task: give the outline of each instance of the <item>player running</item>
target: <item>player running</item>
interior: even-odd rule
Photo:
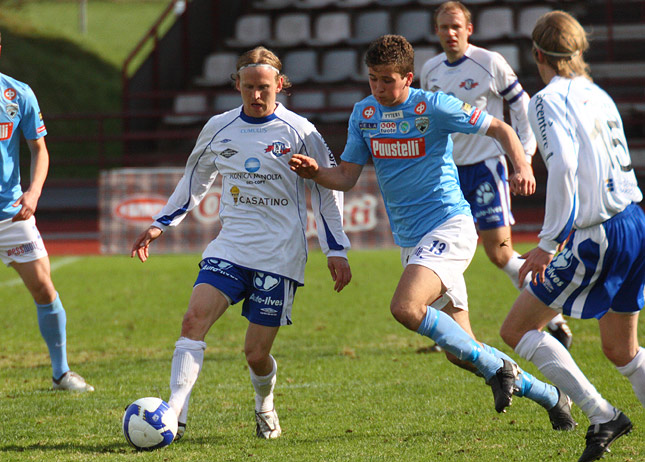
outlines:
[[[450,1],[440,5],[434,13],[434,27],[444,52],[426,62],[421,71],[420,82],[423,89],[433,91],[441,90],[485,111],[499,119],[504,120],[504,102],[508,104],[511,124],[520,138],[527,160],[530,164],[536,149],[536,142],[527,117],[529,96],[523,89],[514,71],[500,54],[472,45],[468,41],[474,30],[470,11],[459,1]],[[453,157],[459,173],[460,186],[472,210],[479,235],[488,258],[508,275],[515,287],[521,290],[530,282],[530,276],[523,280],[519,280],[519,271],[524,261],[512,247],[511,226],[515,222],[510,209],[511,200],[507,181],[508,171],[505,152],[495,138],[454,133],[452,137],[453,143]],[[548,331],[569,349],[572,341],[571,331],[563,316],[559,314],[547,324]]]
[[[342,193],[332,191],[300,178],[291,171],[287,162],[292,152],[306,152],[324,166],[335,166],[335,161],[322,137],[311,123],[276,102],[277,94],[290,84],[279,59],[267,48],[259,47],[245,53],[238,58],[235,84],[242,97],[242,106],[211,118],[204,127],[187,162],[185,174],[152,225],[138,237],[130,253],[145,262],[149,254],[149,245],[167,229],[178,225],[206,194],[218,174],[222,175],[222,193],[220,209],[221,232],[205,249],[173,358],[170,382],[171,394],[168,402],[178,415],[179,427],[177,438],[181,438],[185,430],[190,395],[203,364],[206,333],[230,306],[243,300],[242,313],[249,321],[244,348],[255,396],[256,435],[261,438],[272,439],[281,436],[281,429],[275,408],[273,391],[276,382],[277,364],[270,352],[279,327],[292,323],[291,314],[296,288],[304,284],[304,270],[307,257],[305,183],[310,187],[320,246],[326,255],[335,290],[340,292],[352,279],[346,254],[351,244],[342,229]]]
[[[558,312],[580,319],[597,318],[603,351],[621,374],[628,378],[638,399],[645,407],[645,351],[638,343],[637,329],[639,313],[644,304],[645,272],[645,214],[637,204],[643,197],[632,166],[620,114],[610,96],[592,82],[582,55],[588,48],[586,33],[576,19],[561,10],[540,17],[532,33],[534,58],[546,87],[530,99],[529,118],[548,172],[545,218],[538,246],[526,254],[526,261],[520,271],[521,277],[533,272],[533,282],[519,296],[501,328],[502,338],[522,357],[531,361],[578,405],[590,420],[585,449],[578,462],[594,461],[601,458],[615,440],[631,430],[632,424],[627,416],[602,397],[577,366],[570,354],[561,344],[539,330]],[[556,255],[557,249],[566,241],[564,249]]]
[[[35,94],[28,85],[0,73],[0,167],[2,171],[0,182],[0,260],[16,270],[35,301],[40,332],[48,347],[52,369],[53,389],[83,392],[94,391],[94,387],[86,383],[83,377],[70,370],[67,362],[66,343],[66,312],[51,278],[49,257],[36,224],[35,213],[49,167],[49,155],[44,138],[47,133]],[[26,190],[22,192],[19,161],[20,137],[21,131],[25,138],[31,155],[31,182]]]
[[[295,154],[290,163],[295,171],[325,187],[346,191],[354,186],[368,160],[372,158],[396,245],[401,246],[401,258],[404,269],[390,305],[393,316],[407,328],[434,340],[450,354],[449,358],[456,364],[472,364],[492,387],[497,412],[502,412],[511,402],[513,393],[533,399],[547,409],[554,429],[567,430],[575,427],[568,398],[554,387],[539,381],[520,369],[509,357],[488,345],[477,342],[471,329],[465,330],[452,318],[467,317],[468,306],[466,286],[463,274],[473,257],[478,242],[470,208],[459,187],[456,167],[453,160],[450,133],[457,132],[493,136],[510,156],[516,171],[510,178],[511,189],[518,194],[533,194],[536,182],[519,140],[510,126],[478,109],[442,92],[432,93],[410,87],[413,79],[414,51],[405,38],[397,35],[386,35],[371,43],[365,57],[372,95],[355,104],[349,123],[348,138],[339,166],[323,167],[309,156]]]

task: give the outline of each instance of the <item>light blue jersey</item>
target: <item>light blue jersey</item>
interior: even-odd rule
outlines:
[[[20,132],[24,133],[25,139],[34,140],[46,135],[46,131],[35,95],[29,86],[10,77],[0,73],[0,170],[2,174],[0,182],[0,221],[11,218],[18,213],[21,207],[12,207],[13,203],[22,195],[19,162]]]
[[[386,107],[379,104],[372,95],[355,104],[349,123],[347,144],[341,157],[342,161],[365,165],[372,158],[392,230],[395,243],[402,247],[415,247],[423,236],[450,218],[460,214],[471,215],[469,204],[464,198],[459,185],[457,169],[453,160],[451,132],[485,135],[493,116],[441,92],[432,93],[410,87],[408,99],[400,105],[393,107]]]

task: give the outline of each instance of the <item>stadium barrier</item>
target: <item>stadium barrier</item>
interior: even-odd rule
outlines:
[[[159,212],[175,188],[184,172],[184,168],[127,168],[102,171],[99,180],[99,229],[101,254],[129,254],[132,244],[139,234],[153,221],[152,216]],[[366,165],[359,180],[352,190],[344,194],[344,228],[351,242],[353,249],[390,247],[394,245],[385,208],[381,197],[373,167]],[[221,178],[219,175],[204,199],[185,219],[178,227],[168,231],[154,243],[154,253],[186,253],[201,252],[211,240],[215,238],[221,227],[218,213],[221,194]],[[319,248],[315,222],[308,193],[308,210],[306,234],[310,248]]]

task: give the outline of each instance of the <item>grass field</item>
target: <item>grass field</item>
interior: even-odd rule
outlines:
[[[421,352],[431,341],[406,330],[392,319],[387,306],[401,270],[397,250],[351,252],[354,281],[340,294],[335,294],[321,253],[312,253],[307,269],[307,285],[297,292],[293,326],[282,328],[273,350],[279,365],[276,401],[284,436],[276,441],[260,441],[254,437],[253,394],[242,350],[246,322],[235,306],[210,331],[203,370],[193,394],[187,434],[181,442],[152,453],[137,453],[129,447],[120,432],[123,407],[140,397],[152,395],[167,399],[170,361],[196,271],[199,255],[153,256],[145,265],[126,257],[53,257],[53,277],[67,310],[69,364],[97,388],[94,394],[78,395],[51,392],[49,359],[39,333],[33,304],[11,269],[0,272],[2,350],[0,356],[0,461],[480,461],[576,461],[583,448],[588,421],[577,407],[573,413],[580,424],[575,432],[557,433],[551,430],[545,410],[526,400],[516,399],[506,415],[494,412],[490,389],[481,380],[449,364],[441,355]],[[632,418],[635,428],[630,437],[621,438],[605,461],[643,461],[645,413],[627,382],[601,354],[595,321],[570,322],[574,333],[573,355],[598,389]],[[474,330],[481,339],[509,353],[496,331],[517,294],[504,274],[493,269],[480,248],[467,274]],[[521,366],[540,377],[533,366],[520,359]],[[641,345],[645,330],[641,320]]]

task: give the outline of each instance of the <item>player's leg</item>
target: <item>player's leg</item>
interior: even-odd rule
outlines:
[[[251,381],[255,391],[256,437],[267,439],[277,438],[282,434],[277,412],[275,408],[273,391],[276,383],[277,363],[270,354],[271,348],[280,326],[291,324],[291,313],[297,285],[294,281],[276,274],[254,271],[252,281],[253,287],[244,302],[242,313],[249,321],[245,343],[245,352],[250,374]]]
[[[246,333],[245,352],[251,380],[255,393],[256,435],[261,438],[272,439],[281,436],[281,429],[275,408],[273,391],[275,386],[277,375],[277,363],[270,353],[273,342],[277,334],[279,327],[271,327],[250,323]]]
[[[35,223],[35,219],[33,217],[24,221],[12,222],[6,219],[0,226],[0,248],[3,261],[13,267],[20,276],[35,302],[40,332],[48,348],[52,367],[53,388],[59,390],[81,391],[80,392],[95,390],[81,376],[69,370],[66,351],[66,313],[60,298],[51,279],[51,274],[49,258],[43,242]]]
[[[170,381],[171,394],[168,403],[178,416],[179,429],[177,435],[178,439],[183,436],[186,426],[190,395],[202,368],[206,346],[204,339],[206,334],[215,321],[225,312],[230,303],[229,299],[218,289],[207,283],[199,283],[194,287],[187,311],[183,319],[180,338],[176,342],[172,361]]]
[[[553,316],[553,310],[525,289],[520,295],[513,306],[502,326],[500,333],[504,341],[510,346],[522,357],[534,363],[545,376],[576,403],[589,418],[592,424],[605,422],[614,417],[614,407],[600,395],[579,368],[566,348],[551,336],[540,331]]]
[[[643,406],[645,406],[645,348],[639,347],[637,331],[639,313],[627,314],[609,312],[599,320],[599,325],[603,351],[605,355],[617,368],[620,373],[628,378],[637,397]]]

